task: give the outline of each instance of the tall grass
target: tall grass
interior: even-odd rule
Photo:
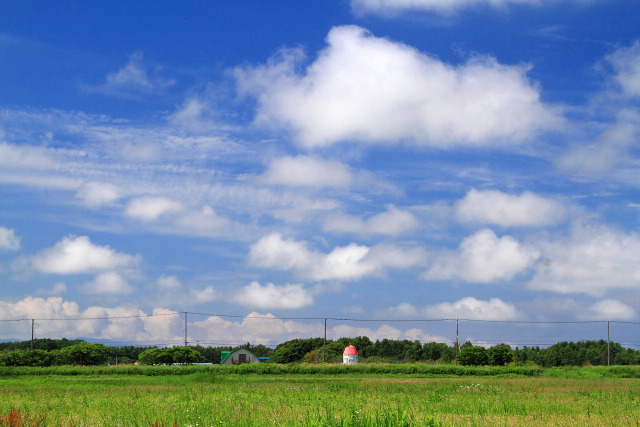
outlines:
[[[430,378],[413,376],[324,375],[212,375],[201,372],[182,376],[112,375],[59,375],[3,377],[0,381],[0,417],[16,419],[18,414],[26,426],[196,426],[261,426],[271,425],[294,426],[445,426],[472,425],[485,426],[558,425],[640,425],[640,380],[633,378],[588,378],[562,379],[530,377],[504,378],[487,376]]]

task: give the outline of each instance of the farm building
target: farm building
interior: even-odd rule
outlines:
[[[234,365],[248,363],[260,363],[260,358],[254,353],[250,350],[243,348],[241,348],[234,351],[221,351],[221,365]]]
[[[357,364],[358,362],[358,354],[356,348],[352,345],[348,345],[345,349],[343,353],[343,364]]]

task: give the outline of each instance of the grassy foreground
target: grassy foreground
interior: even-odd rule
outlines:
[[[618,374],[613,370],[587,368],[545,371],[543,376],[461,376],[449,375],[439,376],[395,374],[383,375],[346,373],[342,375],[319,373],[315,375],[267,375],[248,372],[244,375],[234,375],[230,370],[221,375],[208,372],[184,373],[187,375],[125,375],[119,372],[109,375],[83,374],[13,375],[0,377],[0,425],[81,426],[250,426],[283,425],[335,426],[486,425],[640,425],[640,379]]]

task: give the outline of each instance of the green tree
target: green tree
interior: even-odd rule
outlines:
[[[77,365],[95,365],[105,363],[108,352],[108,350],[105,345],[101,344],[80,343],[62,349],[61,352],[67,354],[72,364]]]
[[[184,364],[201,363],[205,361],[205,358],[195,349],[190,347],[186,347],[173,347],[163,350],[167,356],[167,360],[170,360],[169,364]]]
[[[409,362],[414,361],[418,361],[423,359],[422,344],[417,340],[416,340],[405,346],[404,360]]]
[[[139,355],[138,360],[141,363],[145,365],[154,365],[161,364],[160,359],[162,354],[162,350],[158,348],[151,348],[144,351]]]
[[[324,362],[323,361],[323,350],[322,348],[318,348],[311,351],[305,355],[302,361],[304,363],[316,364]]]
[[[53,362],[51,352],[43,350],[34,350],[28,351],[22,353],[23,366],[36,366],[41,367],[50,366]]]
[[[455,348],[451,347],[444,343],[431,342],[424,344],[422,353],[423,353],[423,360],[437,361],[450,362],[455,356]]]
[[[629,348],[624,350],[617,353],[615,358],[614,363],[618,365],[633,365],[640,364],[640,351]]]
[[[294,339],[278,345],[272,354],[271,359],[276,363],[293,363],[302,361],[305,355],[314,349],[322,346],[324,342],[323,338],[309,338],[307,339]]]
[[[145,365],[157,365],[164,364],[168,365],[175,364],[185,364],[200,363],[206,360],[200,352],[194,348],[190,347],[177,347],[165,348],[166,349],[153,348],[146,350],[139,355],[139,362]]]
[[[501,366],[505,365],[513,360],[513,351],[509,345],[505,344],[499,344],[499,345],[492,347],[487,350],[488,360],[489,364],[496,366]]]
[[[457,359],[460,364],[465,365],[486,365],[488,362],[488,358],[487,351],[483,347],[479,346],[467,345],[463,345]]]
[[[120,347],[108,347],[108,362],[112,364],[117,364],[115,363],[121,364],[132,363],[139,360],[139,355],[150,347],[126,346]]]

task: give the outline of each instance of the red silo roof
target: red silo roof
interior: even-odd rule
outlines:
[[[343,353],[344,356],[357,355],[358,355],[356,348],[352,345],[348,345],[350,346],[346,347]]]

